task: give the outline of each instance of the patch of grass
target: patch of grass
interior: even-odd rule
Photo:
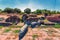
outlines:
[[[21,28],[23,26],[16,26],[16,28]]]
[[[23,26],[19,26],[14,25],[10,26],[10,28],[21,28]]]
[[[12,25],[8,27],[13,28],[16,26]]]
[[[21,32],[19,31],[21,30],[15,30],[12,32],[17,33]]]
[[[8,32],[12,29],[7,29],[3,32]]]
[[[39,37],[37,36],[39,35],[35,34],[31,37],[33,37],[33,40],[35,40],[35,38]]]
[[[4,27],[2,26],[0,26],[0,29]]]
[[[60,28],[60,24],[55,24],[54,27],[56,28]]]

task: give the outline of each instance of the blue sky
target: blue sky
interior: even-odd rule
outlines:
[[[60,12],[60,0],[0,0],[0,9],[3,9],[7,7],[14,8],[20,8],[22,11],[26,8],[31,8],[32,12],[33,11],[37,9],[42,9],[55,10],[59,10]]]

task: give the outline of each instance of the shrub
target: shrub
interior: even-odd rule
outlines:
[[[10,28],[21,28],[22,26],[11,25]]]
[[[21,30],[15,30],[12,32],[17,33],[21,32],[19,31]]]
[[[55,24],[54,28],[55,27],[56,28],[60,28],[60,24]]]
[[[15,11],[11,8],[5,8],[3,11],[3,12],[12,13]]]
[[[35,40],[36,36],[37,37],[39,36],[35,34],[31,37],[33,37],[33,40]]]
[[[7,29],[3,32],[8,32],[12,29]]]
[[[0,26],[0,30],[2,27],[4,26]]]
[[[16,13],[21,13],[21,10],[17,8],[15,8],[14,11]]]
[[[26,8],[24,11],[25,13],[30,14],[31,13],[31,9],[30,8]]]

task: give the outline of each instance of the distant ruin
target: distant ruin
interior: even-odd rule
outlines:
[[[20,20],[19,16],[15,15],[9,15],[11,14],[7,15],[2,15],[1,13],[0,18],[0,26],[8,26],[9,24],[9,26],[13,24],[17,25],[20,21]]]

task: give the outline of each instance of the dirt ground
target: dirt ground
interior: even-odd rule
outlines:
[[[27,33],[22,40],[60,40],[60,28],[35,28],[31,29],[33,28],[28,28],[28,32]],[[8,32],[4,32],[5,29],[8,29],[8,27],[0,29],[0,40],[18,40],[18,37],[19,33],[14,33],[13,30],[20,30],[20,28],[10,28],[12,29]]]

